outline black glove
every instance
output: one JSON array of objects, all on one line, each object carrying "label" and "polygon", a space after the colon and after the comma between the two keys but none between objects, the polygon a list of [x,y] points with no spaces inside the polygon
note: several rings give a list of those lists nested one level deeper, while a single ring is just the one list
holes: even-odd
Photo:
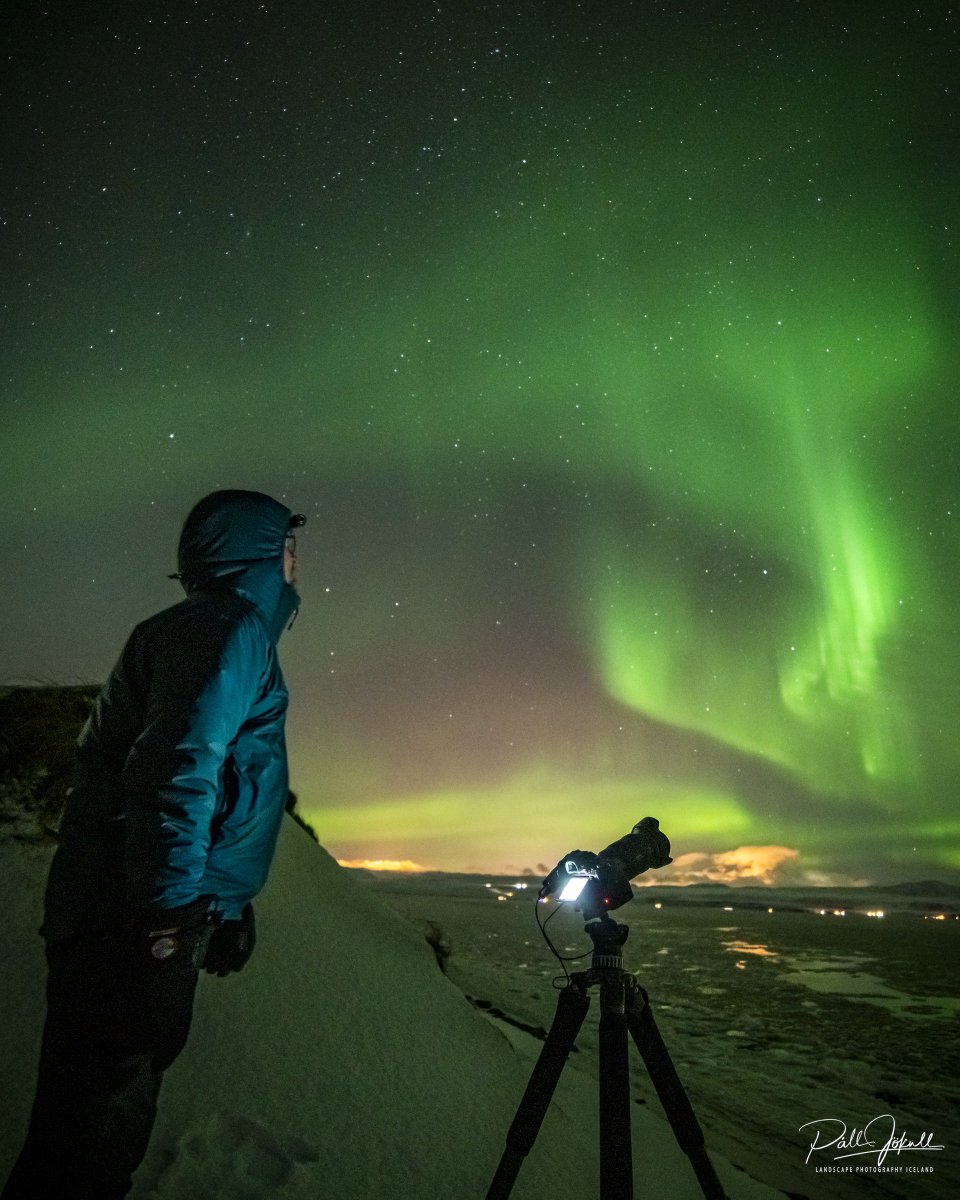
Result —
[{"label": "black glove", "polygon": [[244,906],[240,920],[223,920],[214,930],[208,944],[203,966],[207,972],[222,977],[241,970],[246,964],[253,952],[256,941],[254,911],[251,902]]},{"label": "black glove", "polygon": [[165,972],[187,969],[198,969],[203,963],[209,942],[219,920],[215,907],[215,896],[205,895],[186,905],[170,908],[150,908],[138,910],[129,915],[125,923],[126,934],[133,952],[133,962],[149,969]]}]

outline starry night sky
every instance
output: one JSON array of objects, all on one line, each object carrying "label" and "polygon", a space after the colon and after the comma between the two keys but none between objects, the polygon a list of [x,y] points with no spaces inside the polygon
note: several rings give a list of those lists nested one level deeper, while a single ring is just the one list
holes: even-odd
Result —
[{"label": "starry night sky", "polygon": [[1,681],[102,681],[134,622],[181,598],[170,572],[181,521],[194,501],[217,486],[263,489],[310,516],[299,540],[302,613],[280,646],[292,699],[289,726],[292,784],[323,842],[341,858],[406,860],[447,870],[539,870],[576,845],[599,850],[648,813],[658,816],[682,861],[656,881],[714,878],[793,882],[960,878],[958,634],[958,17],[939,4],[804,2],[394,4],[8,5],[2,19],[3,165],[0,180],[3,394]]}]

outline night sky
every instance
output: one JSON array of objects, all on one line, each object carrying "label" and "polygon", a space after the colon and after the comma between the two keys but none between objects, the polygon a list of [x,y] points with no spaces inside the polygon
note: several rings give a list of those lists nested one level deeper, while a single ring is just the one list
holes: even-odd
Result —
[{"label": "night sky", "polygon": [[957,591],[959,15],[946,4],[801,0],[679,3],[236,3],[8,5],[0,21],[2,322],[2,682],[103,680],[133,624],[182,596],[170,580],[179,528],[191,504],[216,486],[263,489],[310,517],[299,541],[302,611],[280,648],[290,692],[291,782],[325,846],[344,860],[406,860],[443,870],[540,871],[574,846],[599,850],[648,813],[659,817],[681,861],[656,882],[710,878],[810,882],[960,878]]}]

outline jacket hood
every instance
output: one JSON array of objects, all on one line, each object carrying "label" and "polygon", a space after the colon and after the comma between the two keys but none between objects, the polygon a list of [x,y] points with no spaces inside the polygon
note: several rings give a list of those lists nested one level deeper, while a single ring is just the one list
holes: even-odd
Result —
[{"label": "jacket hood", "polygon": [[178,574],[186,593],[214,588],[227,588],[249,599],[261,611],[275,641],[299,607],[299,594],[283,577],[284,540],[292,525],[299,523],[290,509],[265,494],[239,490],[221,490],[206,496],[195,505],[186,519],[178,544]]}]

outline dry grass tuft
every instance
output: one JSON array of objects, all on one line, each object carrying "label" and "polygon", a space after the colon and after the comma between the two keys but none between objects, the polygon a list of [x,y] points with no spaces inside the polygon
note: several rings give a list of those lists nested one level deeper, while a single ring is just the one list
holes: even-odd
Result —
[{"label": "dry grass tuft", "polygon": [[73,784],[76,740],[99,690],[96,685],[9,687],[0,691],[0,836],[41,843],[54,840],[68,790]]}]

